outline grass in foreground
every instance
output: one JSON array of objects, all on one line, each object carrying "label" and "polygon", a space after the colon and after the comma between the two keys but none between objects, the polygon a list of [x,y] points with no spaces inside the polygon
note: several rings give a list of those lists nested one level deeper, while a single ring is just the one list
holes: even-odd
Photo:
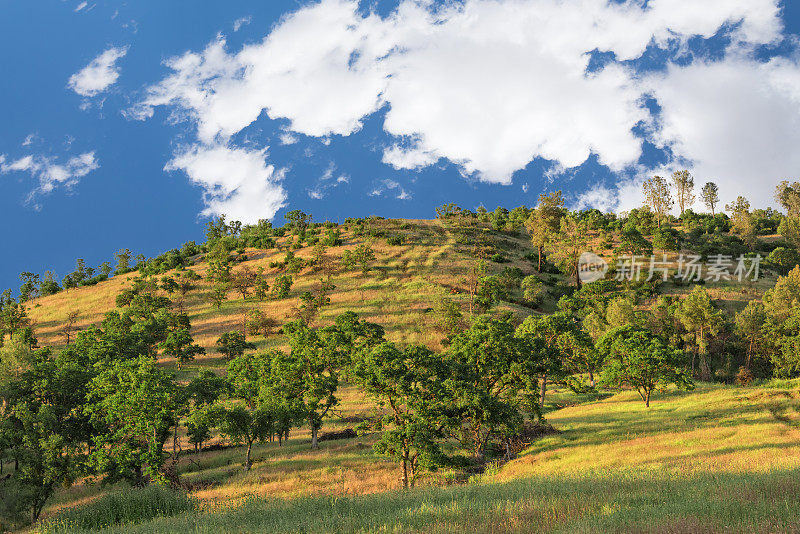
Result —
[{"label": "grass in foreground", "polygon": [[[539,440],[514,461],[463,486],[421,488],[407,492],[395,490],[388,483],[384,493],[356,495],[330,491],[314,492],[315,478],[324,478],[324,471],[314,471],[314,453],[297,450],[297,471],[283,473],[291,478],[312,467],[304,481],[292,491],[272,493],[269,480],[281,473],[290,456],[276,463],[266,460],[254,474],[228,480],[211,495],[195,491],[192,509],[160,514],[146,508],[136,526],[130,522],[109,528],[107,532],[627,532],[800,532],[800,435],[800,392],[792,389],[744,388],[703,385],[693,392],[668,392],[659,396],[648,411],[634,393],[623,393],[606,399],[552,411],[547,418],[562,432]],[[373,476],[393,479],[394,467],[363,450],[364,471],[336,474],[357,484]],[[67,516],[49,532],[80,532],[85,525]],[[98,506],[97,517],[106,517],[107,500],[100,499],[73,513],[88,513]],[[340,454],[344,462],[351,446],[342,442]],[[565,394],[556,392],[553,397],[566,402]],[[265,454],[274,454],[268,444]]]},{"label": "grass in foreground", "polygon": [[[160,517],[138,525],[116,526],[103,532],[160,533],[165,532],[220,533],[249,532],[333,533],[366,532],[490,532],[503,533],[526,532],[784,532],[800,530],[800,519],[797,515],[800,474],[797,470],[771,473],[730,473],[685,475],[633,470],[614,472],[592,472],[571,476],[542,476],[496,484],[480,484],[463,487],[401,491],[358,497],[318,497],[286,501],[252,498],[239,507],[208,513],[183,513],[169,517]],[[81,532],[63,521],[47,532]]]}]

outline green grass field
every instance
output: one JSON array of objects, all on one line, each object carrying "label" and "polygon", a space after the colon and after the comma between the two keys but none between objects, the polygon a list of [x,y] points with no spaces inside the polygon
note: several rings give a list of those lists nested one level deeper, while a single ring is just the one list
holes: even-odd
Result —
[{"label": "green grass field", "polygon": [[[147,520],[110,527],[106,532],[652,532],[656,533],[708,532],[797,532],[800,528],[800,412],[800,391],[791,388],[702,386],[693,392],[668,392],[658,395],[649,410],[629,392],[553,411],[547,418],[561,432],[541,439],[512,462],[470,480],[467,484],[444,487],[429,486],[407,491],[394,490],[355,496],[340,492],[322,496],[280,496],[245,490],[249,483],[280,472],[285,466],[273,460],[277,445],[266,445],[256,470],[228,481],[227,489],[238,488],[240,499],[202,499],[199,494],[188,511],[171,505],[164,516],[148,519],[155,511],[139,514]],[[306,440],[297,437],[298,444],[289,444],[313,480],[315,458],[335,470],[361,439],[331,445],[315,453],[303,449]],[[99,501],[80,512],[62,516],[62,522],[52,524],[46,532],[80,531],[81,513],[104,518],[109,502]],[[382,462],[365,449],[360,450],[363,461]]]}]

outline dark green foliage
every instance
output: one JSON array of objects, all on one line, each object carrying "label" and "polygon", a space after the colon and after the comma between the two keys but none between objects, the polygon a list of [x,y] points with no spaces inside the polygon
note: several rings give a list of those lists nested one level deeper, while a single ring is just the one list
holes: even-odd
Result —
[{"label": "dark green foliage", "polygon": [[325,237],[322,241],[323,244],[330,247],[335,246],[339,246],[343,244],[341,236],[341,231],[337,228],[328,228],[325,233]]},{"label": "dark green foliage", "polygon": [[665,226],[654,231],[653,236],[652,247],[657,250],[662,251],[675,251],[679,250],[681,242],[680,235],[676,230]]},{"label": "dark green foliage", "polygon": [[165,460],[164,443],[184,404],[173,376],[159,368],[153,359],[145,356],[111,363],[92,380],[88,397],[89,403],[86,410],[91,416],[92,423],[103,430],[92,437],[93,454],[91,458],[93,465],[111,481],[124,480],[136,486],[141,486],[148,482],[166,480],[161,470]]},{"label": "dark green foliage", "polygon": [[453,433],[463,445],[472,451],[476,459],[483,460],[487,451],[501,438],[509,438],[519,433],[523,420],[521,408],[526,407],[533,413],[539,413],[536,375],[542,371],[542,363],[537,357],[543,347],[536,343],[536,350],[526,337],[516,336],[512,315],[506,315],[499,318],[483,316],[476,319],[468,330],[454,337],[446,352],[446,360],[450,368],[451,377],[446,384],[452,416],[457,418],[458,423],[452,426]]},{"label": "dark green foliage", "polygon": [[653,245],[643,236],[641,231],[636,227],[632,227],[629,222],[625,227],[620,237],[620,243],[615,249],[615,253],[619,255],[621,254],[628,255],[647,256],[651,255],[653,251]]},{"label": "dark green foliage", "polygon": [[246,350],[251,350],[255,349],[255,345],[246,341],[245,337],[241,332],[235,331],[223,333],[217,340],[216,343],[218,352],[224,356],[227,360],[231,360],[239,356],[243,355]]},{"label": "dark green foliage", "polygon": [[766,261],[770,266],[775,268],[782,275],[788,274],[796,265],[800,264],[800,253],[798,253],[796,249],[792,248],[779,247],[775,249],[767,256]]},{"label": "dark green foliage", "polygon": [[278,275],[273,282],[271,297],[275,299],[283,299],[288,297],[293,283],[293,278],[289,275]]},{"label": "dark green foliage", "polygon": [[648,408],[652,393],[669,385],[673,384],[685,390],[693,387],[686,367],[687,361],[685,355],[680,351],[671,347],[662,339],[645,330],[629,326],[622,326],[609,331],[598,341],[597,349],[606,358],[606,365],[603,371],[602,381],[612,387],[631,387],[639,393]]},{"label": "dark green foliage", "polygon": [[446,410],[449,399],[444,384],[449,375],[447,367],[438,356],[425,347],[411,346],[401,350],[391,343],[383,342],[367,351],[357,354],[352,366],[352,375],[359,385],[383,407],[390,411],[382,419],[377,429],[383,430],[380,440],[374,445],[377,453],[394,458],[401,466],[401,481],[404,488],[415,485],[420,469],[435,470],[445,462],[442,450],[443,428],[447,425]]},{"label": "dark green foliage", "polygon": [[391,235],[386,238],[387,242],[388,245],[393,246],[400,246],[404,244],[405,240],[404,236],[400,235]]}]

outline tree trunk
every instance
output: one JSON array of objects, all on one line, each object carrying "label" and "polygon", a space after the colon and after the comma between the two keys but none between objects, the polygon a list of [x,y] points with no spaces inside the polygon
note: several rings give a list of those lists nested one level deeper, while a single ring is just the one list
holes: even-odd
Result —
[{"label": "tree trunk", "polygon": [[547,377],[546,375],[543,375],[541,380],[540,387],[540,411],[542,411],[544,407],[545,397],[546,393]]},{"label": "tree trunk", "polygon": [[595,387],[595,379],[593,374],[592,371],[589,371],[589,375],[590,385],[591,387]]},{"label": "tree trunk", "polygon": [[538,249],[538,265],[537,270],[540,274],[542,271],[542,262],[543,246],[539,244]]},{"label": "tree trunk", "polygon": [[315,424],[313,420],[311,420],[310,423],[312,435],[312,449],[317,449],[319,448],[318,441],[318,429]]},{"label": "tree trunk", "polygon": [[579,266],[576,262],[575,267],[575,280],[577,289],[581,289],[581,284]]},{"label": "tree trunk", "polygon": [[253,441],[249,441],[248,444],[246,455],[246,460],[244,468],[246,472],[250,470],[251,468],[251,452]]},{"label": "tree trunk", "polygon": [[404,451],[403,455],[401,480],[403,488],[405,489],[409,488],[408,460],[408,453]]},{"label": "tree trunk", "polygon": [[651,407],[650,406],[650,393],[652,393],[648,390],[645,395],[645,403],[647,408]]}]

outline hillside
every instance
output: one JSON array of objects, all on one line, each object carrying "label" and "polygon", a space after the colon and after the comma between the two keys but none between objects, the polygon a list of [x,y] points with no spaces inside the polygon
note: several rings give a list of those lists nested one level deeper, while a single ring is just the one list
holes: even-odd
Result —
[{"label": "hillside", "polygon": [[[547,416],[561,433],[541,439],[513,461],[464,485],[450,488],[423,488],[408,492],[394,491],[361,497],[348,497],[373,481],[391,482],[391,475],[382,471],[382,462],[370,463],[361,438],[326,445],[312,461],[307,451],[300,449],[294,463],[309,469],[303,473],[309,493],[335,493],[336,497],[273,499],[285,493],[269,484],[268,478],[280,476],[288,463],[274,445],[262,449],[263,460],[246,485],[244,478],[220,487],[217,493],[229,494],[233,488],[249,498],[232,509],[207,507],[208,492],[197,492],[201,510],[106,532],[532,532],[791,532],[800,528],[795,512],[800,501],[800,398],[797,390],[766,387],[735,388],[705,385],[690,393],[673,392],[663,396],[648,411],[634,394],[627,393],[554,411]],[[321,490],[333,471],[356,485]],[[303,440],[298,438],[282,452],[295,452]],[[370,469],[353,469],[352,459],[357,458]],[[320,471],[317,461],[328,466]]]},{"label": "hillside", "polygon": [[[406,343],[420,343],[437,347],[441,337],[433,331],[430,309],[437,297],[446,294],[467,307],[467,278],[475,259],[470,244],[457,242],[457,233],[449,231],[437,220],[404,221],[376,219],[370,222],[370,229],[381,234],[402,236],[404,245],[390,246],[385,237],[355,236],[344,227],[342,245],[328,248],[326,252],[332,259],[364,242],[370,242],[377,258],[367,276],[359,272],[338,272],[331,278],[336,288],[330,293],[331,304],[323,308],[317,323],[326,324],[344,311],[353,311],[363,318],[385,326],[389,340]],[[275,301],[259,301],[251,296],[246,301],[232,290],[219,310],[203,297],[210,287],[206,280],[198,280],[198,287],[187,296],[185,307],[193,328],[192,333],[197,342],[209,351],[193,365],[212,366],[223,363],[214,350],[216,339],[224,332],[241,329],[242,314],[252,309],[259,309],[280,323],[291,319],[292,308],[299,306],[299,295],[311,288],[323,276],[308,266],[295,275],[289,298]],[[139,274],[133,271],[93,286],[76,288],[32,301],[27,307],[41,345],[58,347],[65,343],[61,332],[70,311],[79,311],[76,327],[82,328],[99,323],[105,314],[116,307],[115,298]],[[490,237],[493,247],[507,252],[509,263],[493,264],[492,270],[498,272],[505,267],[519,267],[526,275],[534,272],[534,265],[523,257],[532,250],[525,232],[515,237],[498,233]],[[269,264],[283,259],[294,236],[276,238],[277,246],[271,250],[245,249],[247,260],[237,263],[235,269],[264,267],[268,278],[286,271],[280,267],[271,268]],[[280,336],[252,338],[260,349],[279,342]],[[197,257],[197,264],[189,267],[205,279],[207,264]],[[298,258],[311,258],[311,246],[294,251]],[[525,315],[531,310],[506,303],[506,307]]]},{"label": "hillside", "polygon": [[[372,450],[381,433],[367,431],[354,438],[341,435],[384,412],[345,373],[338,389],[339,406],[322,420],[320,450],[310,450],[310,428],[301,423],[283,443],[255,441],[252,452],[253,470],[243,471],[244,448],[217,433],[195,453],[184,422],[178,427],[176,446],[184,451],[177,466],[183,497],[152,487],[132,490],[123,484],[99,485],[85,479],[55,493],[42,512],[42,531],[56,532],[136,521],[141,532],[187,531],[198,532],[349,532],[353,531],[442,532],[446,531],[545,532],[629,531],[678,532],[717,531],[724,525],[734,531],[767,531],[800,529],[789,509],[796,506],[800,460],[800,399],[796,383],[778,390],[779,384],[746,387],[700,382],[694,391],[656,391],[652,408],[646,408],[635,392],[604,388],[578,393],[561,385],[549,385],[543,411],[556,433],[539,437],[507,463],[497,460],[466,468],[448,466],[422,475],[414,491],[402,492],[396,464]],[[179,368],[174,358],[159,354],[157,366],[174,374],[185,385],[203,369],[224,377],[228,363],[215,344],[221,334],[241,330],[248,313],[256,309],[275,321],[267,336],[246,330],[257,351],[289,347],[281,326],[296,318],[304,292],[313,291],[327,275],[334,287],[310,326],[325,327],[346,311],[385,328],[387,340],[402,346],[417,344],[442,352],[447,346],[442,304],[452,303],[460,315],[455,334],[470,322],[470,290],[481,262],[487,268],[477,276],[495,276],[502,288],[491,312],[512,311],[517,324],[528,316],[545,317],[557,310],[560,297],[576,294],[571,279],[549,264],[538,274],[536,251],[525,228],[497,229],[484,222],[461,225],[445,220],[369,220],[332,227],[341,232],[341,243],[326,249],[328,272],[312,264],[314,247],[291,234],[275,236],[273,247],[242,247],[233,252],[233,272],[262,269],[269,283],[290,272],[294,282],[287,298],[244,298],[231,287],[218,309],[208,297],[213,285],[207,278],[210,265],[204,253],[191,256],[185,269],[160,271],[155,278],[181,277],[186,268],[200,276],[185,297],[158,289],[189,317],[193,339],[207,351]],[[88,286],[69,289],[24,303],[40,347],[64,348],[69,315],[76,315],[76,331],[100,324],[107,313],[117,309],[117,298],[140,274],[134,271]],[[766,266],[758,282],[710,281],[703,288],[727,322],[776,283],[777,274]],[[630,318],[643,326],[660,320],[653,313],[661,295],[685,298],[695,286],[672,279],[661,284],[620,284],[613,297],[631,303]],[[585,235],[587,246],[612,263],[624,235],[593,229]],[[732,382],[737,367],[723,352],[740,348],[722,336],[715,365],[719,382]],[[366,270],[344,268],[343,257],[367,243],[375,253]],[[520,281],[532,274],[544,288],[536,303],[525,299]],[[285,262],[289,250],[306,265],[292,272]],[[671,270],[678,266],[678,255],[693,249],[666,251]],[[322,235],[325,228],[318,224],[308,235]],[[765,234],[761,245],[776,238]],[[119,531],[136,531],[129,523]]]}]

